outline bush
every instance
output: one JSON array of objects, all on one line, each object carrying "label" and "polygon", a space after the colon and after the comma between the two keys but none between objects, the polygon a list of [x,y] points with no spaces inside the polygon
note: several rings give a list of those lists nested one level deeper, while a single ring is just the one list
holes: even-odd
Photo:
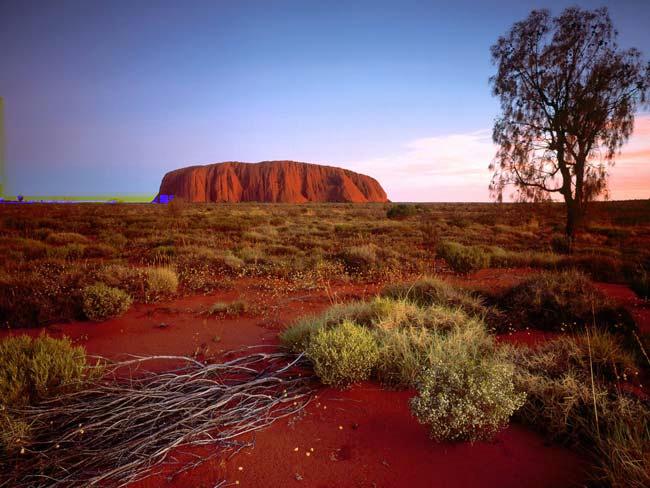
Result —
[{"label": "bush", "polygon": [[514,369],[512,365],[495,357],[460,357],[448,355],[441,355],[429,366],[423,370],[417,385],[418,396],[411,400],[411,408],[419,422],[430,426],[432,438],[439,442],[466,440],[472,441],[490,439],[501,429],[506,426],[513,413],[524,404],[526,395],[517,391],[514,384]]},{"label": "bush", "polygon": [[81,289],[86,282],[87,276],[87,271],[83,266],[56,261],[40,261],[24,270],[16,270],[6,276],[0,283],[0,324],[4,327],[34,327],[58,321],[84,318],[82,307]]},{"label": "bush", "polygon": [[283,344],[295,352],[304,351],[308,346],[313,335],[322,328],[331,328],[339,325],[346,321],[352,322],[373,330],[395,330],[405,327],[414,327],[440,331],[447,331],[462,327],[467,323],[468,317],[462,310],[450,308],[438,305],[422,306],[403,299],[395,299],[387,297],[376,297],[368,301],[358,301],[334,305],[318,317],[304,317],[281,333],[280,338]]},{"label": "bush", "polygon": [[388,209],[386,214],[388,219],[404,219],[414,215],[418,212],[414,205],[402,204],[397,204],[393,205]]},{"label": "bush", "polygon": [[568,268],[578,269],[589,275],[593,280],[608,282],[620,282],[624,280],[622,269],[622,262],[618,258],[606,255],[598,254],[588,254],[586,255],[575,255],[566,257],[559,263],[561,267]]},{"label": "bush", "polygon": [[25,335],[9,337],[0,341],[0,397],[5,406],[23,406],[51,396],[56,393],[64,391],[80,382],[83,378],[86,361],[84,348],[77,346],[73,346],[68,338],[56,339],[43,334],[35,339]]},{"label": "bush", "polygon": [[373,268],[377,262],[377,246],[368,243],[367,245],[355,246],[345,249],[341,255],[341,257],[347,269],[352,272],[366,272]]},{"label": "bush", "polygon": [[437,248],[438,255],[445,260],[450,267],[455,271],[461,273],[468,273],[480,269],[490,267],[490,254],[478,246],[465,246],[456,242],[450,241],[444,241],[439,244]]},{"label": "bush", "polygon": [[482,299],[463,289],[455,286],[440,279],[431,277],[426,277],[411,283],[401,283],[386,286],[381,293],[382,296],[397,299],[405,299],[424,306],[435,304],[450,307],[456,307],[471,315],[482,317],[495,313],[496,312],[485,306]]},{"label": "bush", "polygon": [[145,270],[146,280],[146,293],[148,301],[157,299],[161,297],[176,293],[179,284],[177,275],[174,270],[167,268],[149,268]]},{"label": "bush", "polygon": [[0,341],[0,397],[2,401],[2,412],[0,412],[0,449],[6,452],[18,450],[29,443],[31,439],[30,423],[10,412],[13,408],[22,407],[58,394],[76,390],[82,383],[86,376],[86,359],[83,347],[73,346],[68,338],[55,339],[43,334],[35,339],[25,335],[9,337]]},{"label": "bush", "polygon": [[405,324],[401,328],[379,329],[375,332],[380,348],[380,358],[376,369],[378,379],[383,383],[392,387],[416,387],[422,368],[429,367],[441,357],[452,356],[463,357],[469,355],[481,356],[493,354],[494,344],[482,321],[469,317],[461,311],[435,306],[426,309],[427,312],[434,312],[428,321],[428,327]]},{"label": "bush", "polygon": [[532,276],[510,290],[502,299],[504,306],[510,310],[522,324],[529,324],[535,327],[559,330],[570,329],[595,322],[617,328],[626,329],[634,326],[633,320],[624,310],[616,309],[583,273],[573,270],[556,272],[543,272]]},{"label": "bush", "polygon": [[349,321],[345,321],[337,327],[330,329],[321,328],[313,336],[307,349],[306,353],[314,365],[314,370],[324,384],[340,387],[345,387],[357,382],[368,379],[377,363],[378,357],[378,346],[372,333],[363,327]]},{"label": "bush", "polygon": [[[581,446],[589,453],[596,464],[594,472],[595,481],[606,486],[639,488],[650,486],[650,410],[647,404],[625,394],[620,388],[621,378],[627,376],[625,372],[636,367],[629,353],[625,352],[616,336],[601,332],[591,332],[588,338],[585,333],[554,340],[534,349],[522,346],[510,348],[509,355],[517,366],[515,383],[528,393],[528,399],[518,415],[521,420],[545,432],[553,439]],[[592,384],[592,366],[594,374]]]},{"label": "bush", "polygon": [[110,287],[103,283],[95,283],[97,284],[85,287],[82,292],[83,304],[83,310],[87,318],[94,321],[100,321],[119,316],[128,310],[132,303],[132,298],[125,292],[117,288]]}]

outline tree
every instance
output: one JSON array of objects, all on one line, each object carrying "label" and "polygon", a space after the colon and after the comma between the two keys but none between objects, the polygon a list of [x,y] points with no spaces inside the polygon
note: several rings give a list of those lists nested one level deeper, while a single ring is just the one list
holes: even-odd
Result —
[{"label": "tree", "polygon": [[542,201],[552,199],[554,194],[564,198],[567,213],[566,234],[570,249],[573,245],[576,230],[583,220],[588,202],[600,195],[607,195],[607,170],[632,132],[636,110],[646,103],[650,82],[650,63],[645,63],[637,49],[621,50],[616,43],[617,35],[606,8],[589,11],[572,6],[553,19],[548,10],[535,10],[524,20],[517,23],[491,47],[492,60],[498,71],[490,80],[494,95],[500,99],[502,114],[495,122],[492,139],[499,148],[490,168],[493,173],[490,190],[493,197],[502,202],[504,189],[512,184],[520,201]]}]

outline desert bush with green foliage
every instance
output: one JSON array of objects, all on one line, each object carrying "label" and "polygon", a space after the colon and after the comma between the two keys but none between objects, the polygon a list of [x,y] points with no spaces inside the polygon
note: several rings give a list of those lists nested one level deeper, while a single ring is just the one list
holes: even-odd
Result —
[{"label": "desert bush with green foliage", "polygon": [[417,383],[417,396],[411,400],[411,408],[418,421],[429,426],[431,437],[438,442],[488,440],[508,424],[510,418],[524,403],[526,394],[517,390],[514,383],[514,366],[503,359],[493,356],[454,356],[447,354],[441,354],[422,371]]},{"label": "desert bush with green foliage", "polygon": [[132,298],[127,293],[120,289],[111,287],[103,283],[98,283],[85,287],[82,292],[83,310],[87,318],[93,321],[101,321],[120,316],[128,310],[132,303]]},{"label": "desert bush with green foliage", "polygon": [[[480,319],[469,315],[460,309],[436,304],[421,304],[402,298],[377,297],[369,301],[336,305],[321,315],[304,319],[286,330],[281,336],[281,341],[295,351],[304,351],[313,362],[315,371],[324,383],[341,387],[372,377],[391,387],[418,387],[419,395],[412,403],[413,411],[422,423],[429,424],[433,437],[439,440],[483,439],[491,436],[506,424],[511,415],[522,404],[524,395],[513,386],[513,367],[505,357],[498,354],[495,342]],[[403,296],[396,288],[392,291],[397,296]],[[421,295],[429,302],[431,294]]]},{"label": "desert bush with green foliage", "polygon": [[490,255],[485,250],[478,246],[466,246],[456,242],[450,241],[444,241],[438,244],[437,251],[438,255],[445,260],[452,269],[460,273],[467,273],[484,268],[490,267]]},{"label": "desert bush with green foliage", "polygon": [[86,361],[85,351],[82,347],[73,345],[68,338],[56,339],[43,334],[35,339],[25,335],[12,336],[0,340],[0,397],[4,406],[17,406],[29,404],[62,391],[79,383],[84,377]]},{"label": "desert bush with green foliage", "polygon": [[303,351],[308,345],[313,335],[321,329],[334,328],[347,320],[372,330],[395,331],[407,327],[415,327],[425,329],[441,331],[447,331],[465,326],[470,318],[462,310],[434,304],[427,306],[418,304],[402,298],[376,297],[367,301],[356,301],[334,305],[320,315],[304,317],[281,333],[280,337],[284,345],[296,352]]},{"label": "desert bush with green foliage", "polygon": [[7,337],[0,341],[0,400],[2,408],[0,415],[0,450],[7,452],[17,451],[30,443],[32,434],[29,422],[12,411],[16,408],[25,406],[60,393],[72,391],[78,388],[88,376],[85,352],[82,347],[74,346],[67,338],[55,339],[43,334],[35,339],[25,335]]},{"label": "desert bush with green foliage", "polygon": [[311,339],[305,352],[314,365],[314,370],[324,384],[340,387],[346,387],[352,384],[368,379],[377,363],[378,355],[378,346],[374,336],[368,329],[347,320],[336,327],[328,329],[324,328],[319,329]]}]

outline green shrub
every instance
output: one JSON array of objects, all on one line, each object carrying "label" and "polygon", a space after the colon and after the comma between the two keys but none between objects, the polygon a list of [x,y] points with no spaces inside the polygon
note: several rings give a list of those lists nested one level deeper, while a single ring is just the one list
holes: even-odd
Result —
[{"label": "green shrub", "polygon": [[59,392],[73,388],[83,379],[86,361],[84,348],[77,346],[73,346],[68,338],[56,339],[43,334],[36,339],[25,335],[14,336],[5,338],[0,341],[0,398],[4,406],[23,406],[48,397]]},{"label": "green shrub", "polygon": [[556,272],[544,272],[531,276],[505,294],[502,301],[520,323],[536,327],[560,330],[569,329],[596,322],[616,328],[625,329],[635,327],[633,319],[624,310],[615,308],[583,273],[573,270]]},{"label": "green shrub", "polygon": [[323,325],[322,321],[315,317],[306,317],[301,319],[281,332],[279,336],[281,343],[291,351],[297,353],[304,352],[308,347],[312,337]]},{"label": "green shrub", "polygon": [[176,293],[179,284],[177,275],[173,269],[169,268],[148,268],[145,270],[146,284],[146,293],[148,301],[153,300]]},{"label": "green shrub", "polygon": [[421,372],[417,387],[418,396],[411,400],[411,408],[418,421],[429,426],[431,437],[439,442],[467,440],[471,441],[489,439],[505,426],[514,412],[523,405],[526,395],[516,390],[514,382],[514,369],[512,365],[501,359],[494,357],[462,357],[445,354],[440,356]]},{"label": "green shrub", "polygon": [[478,246],[465,246],[459,243],[451,241],[444,241],[438,244],[437,251],[438,255],[443,258],[454,271],[461,273],[468,273],[480,269],[490,267],[490,255],[483,249]]},{"label": "green shrub", "polygon": [[389,207],[386,214],[388,219],[404,219],[411,216],[417,214],[417,209],[414,205],[404,204],[396,204]]},{"label": "green shrub", "polygon": [[372,332],[350,321],[345,321],[338,326],[330,329],[321,328],[314,334],[306,351],[307,355],[313,363],[315,372],[324,384],[343,387],[368,379],[377,363],[378,355],[378,347]]},{"label": "green shrub", "polygon": [[82,292],[83,302],[83,310],[87,318],[94,321],[100,321],[119,316],[128,310],[132,303],[132,299],[129,294],[118,288],[110,287],[103,283],[99,283],[85,287]]}]

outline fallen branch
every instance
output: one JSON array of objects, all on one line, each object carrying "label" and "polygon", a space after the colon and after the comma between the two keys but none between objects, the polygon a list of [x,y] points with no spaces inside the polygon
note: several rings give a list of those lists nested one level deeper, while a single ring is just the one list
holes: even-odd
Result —
[{"label": "fallen branch", "polygon": [[[246,445],[235,439],[243,434],[263,428],[277,420],[299,412],[311,399],[311,373],[305,373],[303,357],[281,352],[269,353],[255,352],[218,364],[203,364],[190,357],[167,356],[137,357],[123,362],[106,362],[106,370],[100,379],[75,392],[17,410],[12,413],[31,421],[34,438],[21,455],[0,454],[1,465],[0,486],[27,487],[123,486],[151,475],[152,469],[171,459],[172,455],[196,446],[211,446],[216,452],[191,464],[195,466],[216,455],[223,455]],[[150,366],[160,367],[161,362],[174,362],[174,369],[155,373]]]}]

